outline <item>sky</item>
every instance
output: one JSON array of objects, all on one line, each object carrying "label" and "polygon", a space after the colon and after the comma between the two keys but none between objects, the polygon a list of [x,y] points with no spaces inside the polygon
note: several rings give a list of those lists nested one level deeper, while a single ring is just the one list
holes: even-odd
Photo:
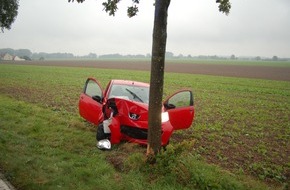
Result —
[{"label": "sky", "polygon": [[[102,0],[87,0],[83,3],[68,3],[68,0],[19,0],[18,15],[10,30],[4,30],[4,33],[0,33],[0,48],[29,49],[35,53],[43,52],[52,53],[72,53],[79,56],[95,53],[98,55],[118,53],[125,55],[130,54],[151,54],[154,14],[154,0],[140,0],[138,15],[132,18],[126,16],[127,7],[132,5],[132,0],[122,0],[119,4],[119,8],[115,16],[110,16],[103,9]],[[249,56],[271,57],[276,56],[283,58],[290,57],[290,0],[230,0],[232,8],[228,16],[218,11],[218,4],[213,0],[172,0],[168,11],[167,44],[166,51],[171,52],[175,55],[182,54],[186,56],[210,55],[227,56],[234,55],[238,57]]]}]

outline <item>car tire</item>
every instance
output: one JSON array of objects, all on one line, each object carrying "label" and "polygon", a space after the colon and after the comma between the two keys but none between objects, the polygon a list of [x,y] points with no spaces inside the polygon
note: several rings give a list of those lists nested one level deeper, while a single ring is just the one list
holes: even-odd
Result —
[{"label": "car tire", "polygon": [[97,129],[96,137],[97,141],[99,141],[105,139],[109,139],[110,141],[110,134],[108,134],[104,133],[104,127],[102,122],[101,125],[100,123]]}]

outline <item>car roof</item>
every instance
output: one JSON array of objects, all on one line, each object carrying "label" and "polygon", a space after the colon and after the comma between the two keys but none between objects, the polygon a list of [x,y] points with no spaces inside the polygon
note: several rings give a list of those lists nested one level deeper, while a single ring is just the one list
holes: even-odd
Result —
[{"label": "car roof", "polygon": [[127,85],[132,85],[145,87],[149,87],[149,84],[147,83],[137,81],[125,80],[113,79],[115,80],[111,80],[111,84]]}]

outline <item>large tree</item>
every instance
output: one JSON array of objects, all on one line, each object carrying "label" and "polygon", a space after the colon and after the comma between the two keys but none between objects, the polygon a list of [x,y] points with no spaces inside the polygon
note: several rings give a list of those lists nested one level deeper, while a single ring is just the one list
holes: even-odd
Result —
[{"label": "large tree", "polygon": [[148,138],[147,153],[147,159],[150,163],[155,162],[155,156],[159,151],[161,147],[161,116],[164,76],[165,57],[167,36],[167,16],[168,8],[170,4],[170,0],[155,0],[155,13],[154,17],[153,38],[152,52],[151,63],[150,88],[149,103]]},{"label": "large tree", "polygon": [[[165,58],[167,35],[167,22],[168,8],[170,4],[170,0],[155,0],[155,14],[154,18],[153,41],[152,49],[151,68],[150,86],[149,105],[148,138],[147,154],[148,158],[147,160],[151,163],[155,163],[155,155],[160,151],[161,147],[161,116],[162,102],[163,88],[164,78]],[[118,3],[122,0],[106,0],[103,4],[105,11],[114,16],[118,8]],[[216,3],[219,3],[219,11],[228,14],[231,7],[229,0],[216,0]],[[138,10],[137,4],[139,4],[139,0],[132,0],[133,5],[128,7],[127,13],[129,17],[135,16],[137,14]],[[77,2],[81,3],[86,0],[76,0]],[[75,0],[68,0],[70,2]]]},{"label": "large tree", "polygon": [[[165,57],[166,50],[167,32],[167,24],[168,8],[170,4],[170,0],[156,0],[155,3],[154,28],[153,29],[153,44],[152,48],[151,69],[150,85],[149,108],[148,135],[147,156],[147,162],[153,163],[156,161],[155,157],[159,152],[161,148],[161,118],[162,100],[164,79]],[[216,0],[217,3],[219,3],[219,10],[228,14],[231,7],[229,0]]]},{"label": "large tree", "polygon": [[2,33],[4,30],[5,29],[11,29],[11,26],[12,24],[15,20],[18,13],[18,0],[1,0],[0,3],[0,26]]}]

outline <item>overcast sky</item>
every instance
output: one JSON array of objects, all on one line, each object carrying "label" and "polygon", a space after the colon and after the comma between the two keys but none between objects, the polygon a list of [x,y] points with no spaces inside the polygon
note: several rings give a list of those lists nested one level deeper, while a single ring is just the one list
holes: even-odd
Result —
[{"label": "overcast sky", "polygon": [[[124,54],[144,54],[151,53],[154,12],[153,0],[141,0],[138,15],[129,19],[126,14],[127,6],[131,6],[131,0],[122,0],[115,17],[109,16],[103,9],[102,0],[86,0],[83,4],[70,3],[66,0],[19,0],[19,6],[18,15],[10,30],[6,30],[0,34],[0,48],[29,49],[33,52],[64,53],[72,53],[76,55],[87,55],[88,53],[105,54],[117,53]],[[232,8],[228,16],[219,12],[215,0],[171,0],[168,17],[167,51],[172,52],[176,55],[180,54],[187,55],[226,55],[271,57],[275,55],[279,57],[290,57],[290,0],[231,0]]]}]

